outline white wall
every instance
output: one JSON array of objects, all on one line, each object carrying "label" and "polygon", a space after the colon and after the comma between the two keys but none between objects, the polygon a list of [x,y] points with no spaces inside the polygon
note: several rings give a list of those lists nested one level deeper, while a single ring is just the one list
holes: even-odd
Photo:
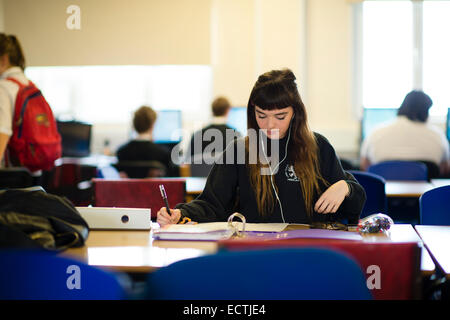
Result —
[{"label": "white wall", "polygon": [[348,0],[309,0],[307,14],[307,31],[308,101],[308,109],[310,117],[311,128],[322,133],[330,140],[337,150],[344,152],[351,152],[357,150],[359,134],[359,123],[353,111],[352,100],[352,54],[353,50],[352,35],[352,7]]},{"label": "white wall", "polygon": [[212,39],[211,58],[214,71],[214,95],[224,94],[229,97],[234,105],[246,106],[251,89],[259,75],[272,69],[281,68],[291,68],[300,80],[300,90],[304,92],[303,80],[306,76],[305,35],[305,0],[212,0]]},{"label": "white wall", "polygon": [[[311,128],[326,135],[339,152],[357,151],[359,126],[357,119],[352,113],[352,51],[351,6],[348,0],[130,0],[4,0],[6,16],[5,27],[7,32],[17,34],[23,45],[29,65],[137,64],[211,64],[213,71],[212,94],[228,96],[233,105],[240,106],[247,104],[250,91],[259,74],[275,68],[289,67],[297,76],[300,92],[308,109]],[[82,18],[80,31],[70,31],[64,26],[68,15],[65,10],[70,3],[80,5]]]},{"label": "white wall", "polygon": [[0,32],[4,32],[5,31],[4,20],[4,0],[0,0]]},{"label": "white wall", "polygon": [[352,100],[352,7],[348,0],[216,0],[212,3],[212,62],[214,69],[214,94],[227,94],[235,105],[246,105],[250,91],[258,75],[271,69],[289,67],[296,74],[300,92],[307,107],[311,128],[324,134],[340,152],[356,152],[358,147],[359,131],[359,123],[353,111]]},{"label": "white wall", "polygon": [[[73,65],[100,65],[131,64],[135,65],[156,64],[209,64],[210,30],[209,26],[210,16],[210,0],[59,0],[4,0],[7,17],[5,26],[8,32],[15,33],[19,38],[27,55],[28,64],[36,66]],[[67,28],[66,21],[72,15],[65,12],[70,5],[78,5],[80,9],[81,25],[79,30],[71,30]]]}]

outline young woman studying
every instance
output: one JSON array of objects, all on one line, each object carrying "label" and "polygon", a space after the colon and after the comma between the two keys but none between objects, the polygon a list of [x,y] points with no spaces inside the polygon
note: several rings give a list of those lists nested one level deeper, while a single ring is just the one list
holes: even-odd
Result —
[{"label": "young woman studying", "polygon": [[[256,132],[253,140],[249,135],[230,144],[222,154],[222,165],[219,160],[210,171],[203,193],[196,199],[187,204],[178,204],[169,214],[165,208],[161,208],[157,215],[157,221],[161,226],[178,223],[182,217],[187,217],[197,222],[226,221],[230,214],[238,212],[244,215],[247,222],[274,222],[297,223],[332,222],[345,219],[350,223],[357,223],[366,198],[364,190],[351,175],[343,170],[334,150],[327,139],[309,129],[305,107],[300,97],[293,73],[289,70],[274,70],[260,76],[254,86],[248,102],[247,118],[249,132]],[[278,142],[278,158],[271,153],[273,142]],[[240,156],[240,152],[244,152],[244,164]],[[262,156],[255,157],[251,157],[255,153]],[[279,159],[273,163],[268,159]]]}]

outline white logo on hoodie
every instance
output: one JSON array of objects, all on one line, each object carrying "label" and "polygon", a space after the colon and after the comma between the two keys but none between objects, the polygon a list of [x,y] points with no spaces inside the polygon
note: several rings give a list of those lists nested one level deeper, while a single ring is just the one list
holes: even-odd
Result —
[{"label": "white logo on hoodie", "polygon": [[291,165],[287,165],[285,168],[285,174],[287,178],[288,181],[299,182],[299,180],[295,173],[294,167]]}]

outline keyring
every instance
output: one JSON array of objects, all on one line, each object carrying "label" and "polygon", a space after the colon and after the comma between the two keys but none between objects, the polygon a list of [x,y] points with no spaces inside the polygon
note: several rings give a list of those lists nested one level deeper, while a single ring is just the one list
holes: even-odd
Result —
[{"label": "keyring", "polygon": [[[233,230],[233,235],[238,237],[242,237],[243,236],[243,232],[245,232],[245,228],[246,220],[245,216],[237,212],[229,216],[228,221],[228,227]],[[233,219],[234,217],[238,217],[241,220],[242,224],[242,229],[240,232],[238,229],[237,224],[233,225]]]}]

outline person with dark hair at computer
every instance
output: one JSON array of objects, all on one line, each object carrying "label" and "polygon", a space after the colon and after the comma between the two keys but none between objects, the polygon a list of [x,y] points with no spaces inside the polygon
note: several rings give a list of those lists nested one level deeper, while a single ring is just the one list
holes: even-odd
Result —
[{"label": "person with dark hair at computer", "polygon": [[436,165],[440,169],[440,173],[444,174],[448,172],[450,168],[449,151],[449,144],[443,132],[431,124],[427,123],[429,110],[433,103],[431,98],[423,92],[414,90],[408,93],[405,97],[398,111],[397,118],[394,122],[376,129],[363,141],[361,149],[360,162],[361,169],[365,170],[372,164],[384,161],[393,160],[418,161],[429,162]]},{"label": "person with dark hair at computer", "polygon": [[196,163],[201,162],[194,160],[200,158],[207,159],[221,153],[233,139],[241,135],[233,128],[227,125],[227,117],[231,107],[230,103],[227,98],[220,96],[213,101],[212,106],[213,119],[211,124],[194,133],[191,138],[187,153],[187,163]]},{"label": "person with dark hair at computer", "polygon": [[116,153],[119,162],[117,166],[120,171],[125,172],[127,177],[134,178],[140,178],[164,176],[179,176],[178,167],[173,164],[169,151],[163,147],[158,145],[152,141],[152,132],[157,118],[157,114],[151,107],[143,106],[134,112],[133,123],[134,129],[138,135],[135,139],[130,141],[118,149]]},{"label": "person with dark hair at computer", "polygon": [[236,140],[228,145],[222,156],[222,162],[217,161],[209,174],[203,193],[190,203],[178,204],[168,212],[166,208],[161,208],[157,214],[157,222],[162,226],[183,221],[185,217],[197,222],[226,221],[230,214],[238,212],[246,218],[246,222],[320,223],[321,225],[346,220],[350,223],[357,223],[366,198],[364,189],[351,174],[343,170],[334,149],[325,137],[310,130],[307,119],[306,109],[299,94],[295,76],[290,69],[270,71],[259,76],[251,92],[247,107],[247,136]]}]

